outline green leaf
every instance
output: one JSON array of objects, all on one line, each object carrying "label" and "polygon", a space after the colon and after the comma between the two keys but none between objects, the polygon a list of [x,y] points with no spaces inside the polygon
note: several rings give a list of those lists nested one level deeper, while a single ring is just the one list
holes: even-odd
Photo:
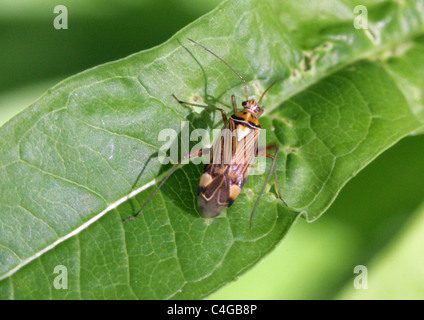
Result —
[{"label": "green leaf", "polygon": [[[214,293],[209,299],[240,299],[244,300],[255,299],[333,299],[348,298],[348,295],[340,295],[340,290],[352,289],[355,277],[354,269],[358,265],[365,265],[368,269],[368,290],[378,289],[375,280],[376,275],[373,261],[387,245],[394,241],[402,234],[402,238],[416,228],[411,228],[418,220],[412,220],[413,214],[424,200],[424,164],[421,160],[424,156],[424,135],[406,137],[377,158],[344,187],[325,215],[312,224],[300,219],[284,240],[283,244],[279,246],[265,259],[261,261],[239,279]],[[398,297],[407,297],[422,298],[424,292],[417,290],[423,282],[417,281],[417,286],[411,286],[410,291],[406,296],[409,284],[401,281],[392,282],[387,274],[386,283],[391,285],[391,294],[398,292]],[[402,263],[409,266],[408,272],[408,278],[420,277],[420,259],[415,255],[396,252],[406,258]],[[412,247],[420,248],[421,241],[414,241],[405,246],[396,246],[400,249]],[[393,265],[393,274],[401,270],[397,265]],[[359,290],[366,296],[366,290]],[[385,281],[378,281],[383,286]],[[405,228],[406,223],[412,226]],[[387,265],[391,262],[388,258]]]},{"label": "green leaf", "polygon": [[[149,299],[205,297],[244,272],[275,247],[302,213],[310,222],[319,217],[330,205],[344,184],[378,155],[406,135],[422,131],[424,119],[423,80],[424,62],[424,1],[369,1],[369,30],[355,29],[353,7],[350,1],[288,2],[290,1],[228,1],[184,29],[162,45],[118,61],[94,68],[63,81],[0,129],[0,191],[0,298],[61,298],[104,299],[136,298]],[[161,167],[156,155],[163,142],[158,141],[158,133],[166,127],[180,132],[182,121],[190,120],[190,130],[199,127],[220,128],[220,115],[205,111],[199,115],[172,100],[172,92],[184,101],[210,100],[230,110],[230,95],[235,94],[239,103],[243,98],[243,89],[238,78],[217,59],[186,39],[194,38],[221,56],[247,79],[251,96],[258,97],[271,82],[280,77],[285,79],[271,89],[264,100],[266,113],[260,120],[270,142],[278,140],[282,147],[277,164],[279,182],[290,211],[285,208],[270,189],[263,197],[254,218],[253,230],[249,231],[249,216],[265,176],[251,176],[234,205],[212,221],[201,218],[196,207],[196,192],[201,168],[190,163],[177,171],[136,220],[122,225],[122,219],[131,216],[149,196],[155,179],[160,180],[170,167]],[[54,268],[59,265],[66,266],[68,274],[68,290],[56,289]]]}]

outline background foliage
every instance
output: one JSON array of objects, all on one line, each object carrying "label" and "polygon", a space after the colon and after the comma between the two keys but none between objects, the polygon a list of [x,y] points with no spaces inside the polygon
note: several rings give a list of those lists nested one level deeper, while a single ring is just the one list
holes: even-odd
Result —
[{"label": "background foliage", "polygon": [[[381,298],[419,298],[423,296],[423,290],[419,283],[421,261],[410,257],[419,255],[422,244],[419,230],[422,225],[422,210],[417,209],[423,197],[423,136],[416,136],[404,140],[384,154],[350,182],[328,212],[314,224],[307,224],[301,220],[278,249],[238,281],[220,291],[214,298],[360,298],[362,293],[351,288],[353,266],[360,264],[370,265],[370,274],[377,274],[373,287],[362,297]],[[110,61],[162,42],[187,23],[214,6],[215,2],[202,2],[203,8],[188,1],[163,3],[153,2],[130,3],[124,6],[117,2],[100,9],[95,2],[74,2],[67,7],[76,15],[69,21],[76,26],[60,34],[51,27],[51,3],[34,1],[21,7],[8,6],[8,2],[1,2],[4,6],[1,14],[0,41],[7,44],[1,52],[0,80],[0,104],[3,122],[57,80],[100,63]],[[20,283],[27,283],[22,297],[45,297],[45,288],[38,284],[37,275],[27,273]],[[104,292],[89,293],[86,297],[110,297],[121,290],[106,288]],[[7,284],[3,284],[3,297],[7,297]],[[108,264],[99,257],[98,267]],[[68,291],[64,296],[52,297],[77,297]],[[99,237],[103,237],[106,230],[97,230]],[[151,28],[159,23],[162,28]],[[95,243],[95,238],[84,240]],[[97,279],[99,283],[104,283],[104,279]],[[61,257],[53,257],[59,262]]]}]

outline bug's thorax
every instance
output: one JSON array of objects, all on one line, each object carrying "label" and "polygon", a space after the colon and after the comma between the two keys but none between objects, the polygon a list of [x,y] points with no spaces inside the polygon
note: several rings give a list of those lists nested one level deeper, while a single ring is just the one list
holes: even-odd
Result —
[{"label": "bug's thorax", "polygon": [[256,101],[252,99],[253,100],[249,100],[242,102],[243,110],[241,111],[236,112],[232,117],[234,119],[239,120],[254,126],[255,127],[260,128],[259,118],[263,111],[256,102]]}]

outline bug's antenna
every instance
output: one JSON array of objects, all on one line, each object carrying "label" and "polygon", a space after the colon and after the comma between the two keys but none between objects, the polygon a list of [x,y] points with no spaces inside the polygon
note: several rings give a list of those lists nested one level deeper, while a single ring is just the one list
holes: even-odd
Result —
[{"label": "bug's antenna", "polygon": [[262,99],[268,91],[270,89],[277,83],[278,83],[278,82],[283,80],[283,78],[278,78],[280,79],[275,80],[263,93],[258,101],[258,105]]},{"label": "bug's antenna", "polygon": [[227,65],[243,82],[245,91],[246,98],[246,102],[248,100],[248,96],[247,85],[245,79],[234,69],[224,60],[216,54],[206,47],[199,43],[189,38],[188,40],[192,42],[201,47],[213,55]]}]

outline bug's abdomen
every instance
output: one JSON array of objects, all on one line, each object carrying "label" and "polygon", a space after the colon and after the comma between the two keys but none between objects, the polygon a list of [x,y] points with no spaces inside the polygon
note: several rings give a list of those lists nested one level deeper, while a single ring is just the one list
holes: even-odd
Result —
[{"label": "bug's abdomen", "polygon": [[[244,178],[240,179],[240,176],[236,174],[232,165],[205,165],[203,171],[199,184],[198,195],[198,207],[201,215],[206,218],[217,217],[225,207],[230,207],[237,198],[245,182]],[[240,166],[235,167],[240,171]]]}]

